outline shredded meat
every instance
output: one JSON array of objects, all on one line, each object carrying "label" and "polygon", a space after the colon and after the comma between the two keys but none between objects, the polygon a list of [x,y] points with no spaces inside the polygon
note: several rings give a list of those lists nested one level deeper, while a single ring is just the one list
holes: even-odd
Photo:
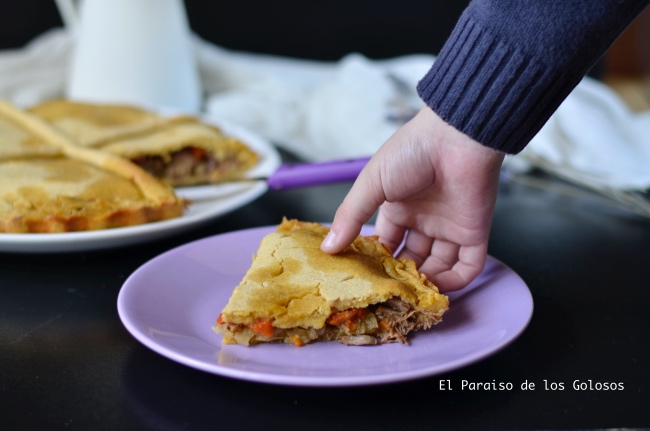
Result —
[{"label": "shredded meat", "polygon": [[164,174],[165,166],[166,165],[162,157],[154,156],[140,156],[132,159],[132,161],[151,174],[157,177],[160,177]]},{"label": "shredded meat", "polygon": [[380,343],[384,343],[396,341],[406,344],[407,342],[406,335],[411,332],[429,328],[439,321],[439,316],[433,313],[416,313],[413,306],[397,298],[393,298],[378,306],[374,312],[378,318],[382,321],[384,327],[388,327],[390,330],[378,333]]},{"label": "shredded meat", "polygon": [[194,167],[200,160],[189,151],[185,150],[181,150],[173,154],[170,162],[165,171],[165,178],[182,178],[188,176],[192,173]]},{"label": "shredded meat", "polygon": [[161,156],[139,156],[131,160],[157,178],[173,179],[182,179],[191,176],[207,177],[219,166],[214,157],[206,151],[192,147],[187,147],[172,154],[170,159],[167,163]]}]

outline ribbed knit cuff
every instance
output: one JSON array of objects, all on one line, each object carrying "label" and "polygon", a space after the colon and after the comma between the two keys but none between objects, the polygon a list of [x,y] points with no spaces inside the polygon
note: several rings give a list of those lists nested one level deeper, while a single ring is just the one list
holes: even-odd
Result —
[{"label": "ribbed knit cuff", "polygon": [[522,150],[540,129],[582,77],[564,73],[548,67],[542,58],[532,57],[494,36],[466,11],[462,16],[430,70],[419,83],[417,89],[421,98],[445,121],[482,144],[506,153],[515,154]]}]

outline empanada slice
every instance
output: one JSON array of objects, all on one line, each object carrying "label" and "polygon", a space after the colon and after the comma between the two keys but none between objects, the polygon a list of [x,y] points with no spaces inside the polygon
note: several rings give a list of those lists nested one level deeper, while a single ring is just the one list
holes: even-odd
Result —
[{"label": "empanada slice", "polygon": [[217,127],[207,124],[192,116],[183,116],[167,118],[146,110],[131,106],[94,104],[57,100],[43,103],[30,109],[32,113],[36,114],[67,134],[82,146],[91,146],[130,160],[151,174],[173,186],[181,186],[214,183],[228,179],[243,176],[244,172],[256,165],[260,157],[243,142],[236,138],[225,134]]},{"label": "empanada slice", "polygon": [[181,186],[216,183],[227,179],[243,177],[245,172],[257,164],[259,160],[258,155],[238,139],[224,134],[217,128],[200,122],[190,117],[183,120],[180,119],[148,133],[111,141],[101,147],[102,150],[128,159],[156,177],[173,186]]},{"label": "empanada slice", "polygon": [[330,229],[319,224],[284,219],[276,231],[263,238],[252,264],[239,285],[235,288],[229,301],[218,317],[214,330],[223,335],[223,343],[247,345],[268,342],[284,342],[300,346],[315,341],[337,340],[346,345],[363,345],[396,342],[407,343],[407,337],[412,332],[427,329],[438,323],[449,306],[448,298],[422,274],[418,273],[415,263],[408,259],[396,259],[386,247],[374,236],[360,236],[344,251],[333,256],[322,252],[319,246]]}]

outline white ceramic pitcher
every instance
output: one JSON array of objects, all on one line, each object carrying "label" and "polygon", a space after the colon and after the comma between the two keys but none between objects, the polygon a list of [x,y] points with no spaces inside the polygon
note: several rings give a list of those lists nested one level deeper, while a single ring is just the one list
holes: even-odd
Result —
[{"label": "white ceramic pitcher", "polygon": [[114,103],[133,103],[143,105],[174,108],[186,111],[199,111],[202,103],[201,86],[186,13],[182,0],[79,0],[57,0],[57,4],[66,24],[74,32],[75,42],[67,86],[67,97],[74,100]]}]

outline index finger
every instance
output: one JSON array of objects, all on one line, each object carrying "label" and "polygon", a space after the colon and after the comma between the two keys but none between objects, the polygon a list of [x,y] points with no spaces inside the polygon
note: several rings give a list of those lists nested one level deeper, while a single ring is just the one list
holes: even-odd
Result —
[{"label": "index finger", "polygon": [[362,171],[345,198],[337,210],[329,233],[321,245],[322,250],[331,254],[338,253],[350,245],[359,234],[363,225],[371,218],[378,208],[386,199],[381,185],[381,181],[371,160]]}]

